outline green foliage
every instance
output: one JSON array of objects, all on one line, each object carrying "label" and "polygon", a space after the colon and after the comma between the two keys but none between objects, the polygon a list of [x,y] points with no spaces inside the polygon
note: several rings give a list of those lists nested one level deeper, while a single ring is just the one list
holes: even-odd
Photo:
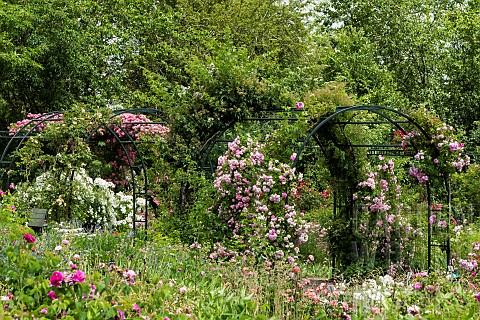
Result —
[{"label": "green foliage", "polygon": [[31,232],[31,230],[27,227],[25,227],[25,223],[27,222],[30,217],[30,211],[24,212],[20,207],[19,201],[16,197],[11,194],[11,190],[5,191],[5,192],[0,190],[0,222],[3,234],[8,234],[10,241],[13,241],[24,233]]},{"label": "green foliage", "polygon": [[441,117],[456,127],[465,130],[471,130],[473,122],[478,118],[478,109],[474,106],[478,96],[477,78],[478,74],[478,31],[478,4],[474,1],[468,1],[459,6],[457,1],[403,1],[385,0],[371,1],[357,0],[335,1],[322,2],[317,5],[317,33],[329,33],[332,46],[326,80],[341,79],[349,84],[349,89],[364,103],[392,106],[405,111],[413,107],[424,106],[431,110],[435,110]]}]

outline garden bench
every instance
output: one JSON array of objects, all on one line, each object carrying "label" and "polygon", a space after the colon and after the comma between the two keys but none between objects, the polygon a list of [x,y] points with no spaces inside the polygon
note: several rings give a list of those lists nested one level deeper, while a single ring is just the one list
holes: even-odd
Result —
[{"label": "garden bench", "polygon": [[40,233],[44,230],[42,229],[47,226],[47,210],[45,209],[33,208],[32,211],[32,215],[27,225],[35,231]]}]

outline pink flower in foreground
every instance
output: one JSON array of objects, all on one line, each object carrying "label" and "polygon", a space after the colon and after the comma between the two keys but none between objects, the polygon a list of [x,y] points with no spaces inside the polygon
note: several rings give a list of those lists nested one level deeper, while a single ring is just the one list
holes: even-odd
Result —
[{"label": "pink flower in foreground", "polygon": [[55,293],[54,291],[49,291],[51,292],[47,293],[47,295],[50,299],[54,300],[58,299],[58,297]]},{"label": "pink flower in foreground", "polygon": [[296,161],[295,160],[297,156],[297,153],[293,153],[290,157],[291,162],[292,161]]},{"label": "pink flower in foreground", "polygon": [[125,315],[123,311],[119,309],[117,309],[117,313],[118,313],[120,319],[123,320],[125,319]]},{"label": "pink flower in foreground", "polygon": [[416,290],[421,290],[423,286],[421,282],[417,282],[413,284],[413,288]]},{"label": "pink flower in foreground", "polygon": [[73,276],[72,279],[73,282],[80,283],[85,281],[86,277],[84,272],[80,270],[76,270],[76,271]]},{"label": "pink flower in foreground", "polygon": [[50,278],[50,285],[56,287],[60,287],[64,279],[64,276],[62,272],[56,271],[55,271]]},{"label": "pink flower in foreground", "polygon": [[140,315],[141,313],[141,309],[139,305],[135,303],[132,305],[133,310],[139,313]]},{"label": "pink flower in foreground", "polygon": [[47,312],[49,311],[45,308],[41,309],[40,313],[45,314],[49,313]]},{"label": "pink flower in foreground", "polygon": [[32,235],[27,233],[23,235],[23,239],[28,243],[34,243],[36,242],[36,238]]},{"label": "pink flower in foreground", "polygon": [[302,102],[297,102],[295,106],[297,110],[302,109],[304,107],[304,103]]}]

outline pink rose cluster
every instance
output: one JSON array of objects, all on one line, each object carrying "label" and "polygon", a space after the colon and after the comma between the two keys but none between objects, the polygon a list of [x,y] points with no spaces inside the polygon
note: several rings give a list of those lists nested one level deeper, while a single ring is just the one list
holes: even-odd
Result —
[{"label": "pink rose cluster", "polygon": [[287,197],[295,188],[288,187],[289,183],[296,183],[295,170],[289,165],[268,158],[263,152],[263,146],[249,137],[246,143],[242,143],[240,137],[236,137],[232,142],[228,143],[228,149],[225,154],[218,159],[217,169],[214,175],[214,186],[219,194],[216,207],[219,216],[227,225],[231,233],[230,238],[242,244],[242,247],[250,251],[265,254],[265,248],[272,246],[272,255],[276,257],[283,257],[303,243],[307,241],[307,225],[303,220],[303,212],[297,213],[294,205],[287,205]]},{"label": "pink rose cluster", "polygon": [[142,114],[123,113],[118,116],[121,118],[121,123],[119,126],[115,124],[112,128],[115,132],[120,138],[125,137],[128,133],[132,138],[134,140],[139,140],[142,136],[147,135],[153,135],[166,136],[170,132],[169,128],[160,124],[152,123],[152,121]]},{"label": "pink rose cluster", "polygon": [[[28,113],[26,118],[15,123],[10,125],[9,135],[12,136],[25,126],[28,125],[26,128],[28,130],[33,129],[32,132],[37,133],[43,131],[47,126],[48,122],[53,121],[58,121],[63,119],[63,114],[50,115],[48,114],[36,114]],[[49,119],[43,123],[42,121]]]},{"label": "pink rose cluster", "polygon": [[57,271],[53,272],[53,273],[50,278],[50,285],[54,287],[60,287],[63,283],[67,284],[72,285],[76,283],[80,283],[85,282],[86,277],[84,272],[80,270],[75,270],[75,272],[63,272]]},{"label": "pink rose cluster", "polygon": [[[405,255],[416,244],[412,240],[423,237],[422,232],[417,228],[412,227],[407,218],[402,213],[404,205],[402,202],[402,189],[394,170],[395,164],[392,159],[387,160],[382,156],[378,156],[379,164],[375,166],[378,171],[373,171],[367,174],[367,180],[358,183],[359,190],[359,194],[354,194],[353,199],[359,203],[362,209],[359,213],[359,234],[364,240],[369,249],[373,251],[379,249],[382,254],[386,254],[392,251],[392,242],[398,243]],[[401,261],[406,261],[406,258],[413,258],[411,257],[400,257]]]}]

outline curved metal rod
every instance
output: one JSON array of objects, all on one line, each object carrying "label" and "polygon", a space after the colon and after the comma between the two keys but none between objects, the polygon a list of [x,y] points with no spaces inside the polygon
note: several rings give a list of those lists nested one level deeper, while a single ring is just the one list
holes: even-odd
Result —
[{"label": "curved metal rod", "polygon": [[[41,121],[27,132],[23,137],[20,144],[22,144],[25,138],[31,134],[33,130],[37,128],[39,124],[43,123],[52,117],[58,114],[63,114],[63,112],[57,111],[53,111],[55,112],[50,112],[32,119],[15,132],[15,134],[10,138],[8,143],[3,152],[1,158],[0,156],[0,161],[3,161],[5,156],[6,156],[8,150],[14,139],[21,136],[20,133],[33,122]],[[42,118],[46,116],[48,116],[46,118],[42,119]]]},{"label": "curved metal rod", "polygon": [[[211,151],[213,147],[217,141],[216,140],[219,136],[223,134],[233,127],[236,122],[237,121],[231,120],[223,129],[219,130],[216,132],[209,138],[207,140],[199,151],[198,153],[200,157],[204,154],[203,158],[201,162],[201,168],[204,168],[205,166]],[[213,170],[214,171],[212,166],[209,166],[213,174]]]},{"label": "curved metal rod", "polygon": [[[406,134],[403,128],[394,121],[389,117],[380,111],[383,110],[392,112],[408,120],[412,124],[419,129],[426,139],[430,139],[426,131],[415,122],[412,118],[397,110],[385,107],[377,106],[351,106],[337,111],[323,120],[314,127],[304,140],[304,142],[297,152],[296,158],[292,164],[293,167],[296,167],[302,153],[306,145],[313,135],[317,133],[323,126],[341,114],[346,112],[357,111],[370,111],[375,113],[383,117],[393,125]],[[438,151],[435,146],[433,146],[434,150]]]},{"label": "curved metal rod", "polygon": [[[345,112],[354,111],[369,111],[378,114],[400,130],[402,133],[406,134],[405,130],[396,122],[384,113],[384,111],[392,112],[406,119],[422,133],[425,139],[430,140],[428,133],[410,117],[396,110],[389,108],[377,106],[355,106],[343,109],[336,112],[317,124],[307,137],[305,138],[304,142],[298,152],[295,160],[291,166],[296,167],[302,153],[311,137],[314,136],[318,143],[318,139],[316,133],[325,125],[340,114]],[[429,180],[426,184],[427,198],[427,232],[428,230],[427,239],[427,266],[429,273],[431,270],[431,249],[432,245],[431,232],[431,227],[429,222],[429,218],[431,214],[431,190]],[[447,243],[447,266],[450,262],[449,251],[449,243]],[[435,145],[431,146],[435,153],[439,152]],[[412,141],[412,145],[417,152],[419,151]]]},{"label": "curved metal rod", "polygon": [[[8,150],[15,139],[21,137],[20,141],[15,149],[15,153],[20,149],[26,139],[31,136],[32,132],[40,126],[38,125],[51,121],[55,121],[51,119],[55,116],[64,113],[61,111],[53,111],[39,116],[36,118],[32,119],[24,125],[11,137],[0,158],[0,161],[4,162],[4,159],[8,152]],[[2,174],[2,180],[5,179],[5,174],[8,177],[8,171],[12,169],[16,159],[15,154],[11,159],[7,170]],[[23,130],[34,122],[36,122],[34,126],[30,128],[28,132],[22,136],[20,134]],[[10,179],[6,179],[6,183],[7,185]]]}]

